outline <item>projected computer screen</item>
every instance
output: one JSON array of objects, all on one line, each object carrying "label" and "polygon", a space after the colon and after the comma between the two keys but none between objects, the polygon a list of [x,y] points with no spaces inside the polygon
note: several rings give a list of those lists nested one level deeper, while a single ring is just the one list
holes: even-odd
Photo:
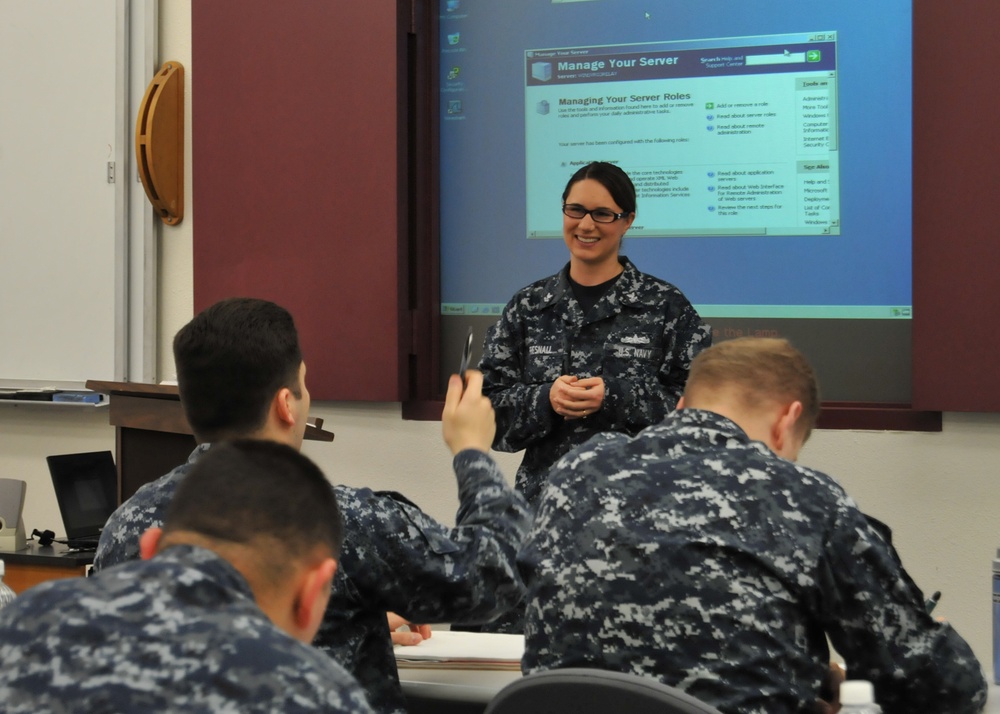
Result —
[{"label": "projected computer screen", "polygon": [[621,248],[640,270],[678,285],[714,329],[717,339],[749,334],[787,336],[807,353],[817,367],[826,400],[908,402],[910,389],[911,247],[911,5],[900,0],[860,5],[851,1],[763,0],[740,2],[601,0],[554,1],[548,0],[442,0],[440,7],[441,310],[445,349],[471,324],[482,332],[519,288],[558,271],[569,259],[562,237],[561,193],[574,170],[593,160],[616,162],[631,175],[638,192],[637,216]]},{"label": "projected computer screen", "polygon": [[594,152],[613,152],[619,164],[627,167],[643,201],[642,220],[631,228],[631,237],[828,235],[839,234],[839,180],[837,140],[836,32],[649,44],[546,49],[526,51],[525,136],[527,235],[533,238],[562,237],[560,215],[553,216],[547,190],[565,179],[566,168],[583,165]]}]

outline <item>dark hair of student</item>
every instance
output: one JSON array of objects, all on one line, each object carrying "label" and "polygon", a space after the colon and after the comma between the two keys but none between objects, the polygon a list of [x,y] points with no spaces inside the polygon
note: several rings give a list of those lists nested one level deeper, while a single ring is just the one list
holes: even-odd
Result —
[{"label": "dark hair of student", "polygon": [[585,179],[592,179],[600,183],[610,194],[612,198],[625,214],[635,213],[637,206],[636,191],[630,178],[619,166],[605,162],[591,162],[575,172],[568,182],[562,196],[564,204],[574,184]]},{"label": "dark hair of student", "polygon": [[318,545],[328,548],[332,557],[338,557],[343,537],[343,527],[333,488],[319,468],[309,459],[287,445],[265,440],[238,440],[216,444],[199,458],[178,488],[168,508],[164,524],[164,537],[175,531],[189,531],[220,542],[252,544],[263,536],[279,543],[286,559],[305,557]]},{"label": "dark hair of student", "polygon": [[283,308],[269,301],[251,298],[231,298],[217,303],[198,314],[175,335],[173,345],[181,402],[193,431],[200,442],[249,436],[265,424],[272,398],[279,389],[287,387],[300,398],[299,375],[302,358],[297,332],[292,316]]}]

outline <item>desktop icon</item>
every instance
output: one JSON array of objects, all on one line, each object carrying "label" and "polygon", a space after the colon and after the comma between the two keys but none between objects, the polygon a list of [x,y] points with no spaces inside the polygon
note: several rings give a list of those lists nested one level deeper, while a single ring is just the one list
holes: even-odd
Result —
[{"label": "desktop icon", "polygon": [[447,104],[447,113],[450,115],[461,114],[463,113],[462,100],[449,100]]},{"label": "desktop icon", "polygon": [[460,68],[457,66],[453,66],[449,71],[447,75],[447,79],[451,81],[457,80],[459,76],[460,72]]},{"label": "desktop icon", "polygon": [[446,12],[454,12],[458,10],[460,6],[460,0],[447,0],[446,5]]},{"label": "desktop icon", "polygon": [[447,38],[448,44],[454,46],[459,44],[460,40],[460,32],[456,32],[452,33],[448,33]]}]

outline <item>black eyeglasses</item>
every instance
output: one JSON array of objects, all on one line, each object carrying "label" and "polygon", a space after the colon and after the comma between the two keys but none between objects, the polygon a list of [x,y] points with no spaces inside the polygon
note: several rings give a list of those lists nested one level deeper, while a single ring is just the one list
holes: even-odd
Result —
[{"label": "black eyeglasses", "polygon": [[575,219],[582,219],[589,214],[594,222],[601,223],[612,223],[629,215],[629,212],[616,213],[606,208],[598,208],[591,210],[587,210],[583,206],[576,204],[563,204],[562,211],[566,216]]}]

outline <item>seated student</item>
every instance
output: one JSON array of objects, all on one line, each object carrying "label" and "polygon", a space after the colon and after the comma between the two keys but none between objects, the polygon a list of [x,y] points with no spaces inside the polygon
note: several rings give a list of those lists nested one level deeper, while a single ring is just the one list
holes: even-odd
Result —
[{"label": "seated student", "polygon": [[635,436],[600,434],[556,462],[540,498],[536,519],[517,559],[528,593],[524,672],[567,667],[591,667],[649,675],[677,687],[729,714],[788,714],[812,710],[829,669],[827,638],[845,659],[849,678],[871,680],[883,712],[980,712],[987,689],[978,663],[969,646],[951,627],[927,614],[923,595],[903,569],[893,549],[830,476],[793,464],[820,411],[815,375],[804,357],[784,340],[747,338],[727,341],[703,351],[694,359],[679,410]]},{"label": "seated student", "polygon": [[[466,390],[456,375],[450,383],[442,423],[444,437],[453,454],[460,501],[454,529],[441,525],[399,494],[336,485],[334,489],[344,520],[345,540],[329,606],[315,642],[359,680],[376,712],[406,711],[398,677],[386,614],[389,610],[413,622],[486,621],[512,606],[523,595],[514,557],[530,521],[523,499],[511,489],[488,452],[495,429],[491,404],[481,393],[482,375],[470,371]],[[186,464],[140,489],[111,516],[103,531],[93,566],[99,571],[137,557],[139,533],[162,522],[164,511],[189,470],[217,441],[235,438],[269,439],[300,448],[310,401],[296,328],[289,312],[269,301],[236,297],[216,304],[194,317],[174,338],[174,351],[182,406],[199,444]]]},{"label": "seated student", "polygon": [[175,494],[162,529],[153,527],[142,536],[142,559],[91,577],[51,581],[32,588],[0,612],[0,709],[7,713],[165,712],[372,712],[359,685],[338,663],[308,645],[317,631],[329,594],[342,538],[342,527],[334,495],[320,469],[290,447],[266,441],[246,441],[221,445],[201,459]]}]

